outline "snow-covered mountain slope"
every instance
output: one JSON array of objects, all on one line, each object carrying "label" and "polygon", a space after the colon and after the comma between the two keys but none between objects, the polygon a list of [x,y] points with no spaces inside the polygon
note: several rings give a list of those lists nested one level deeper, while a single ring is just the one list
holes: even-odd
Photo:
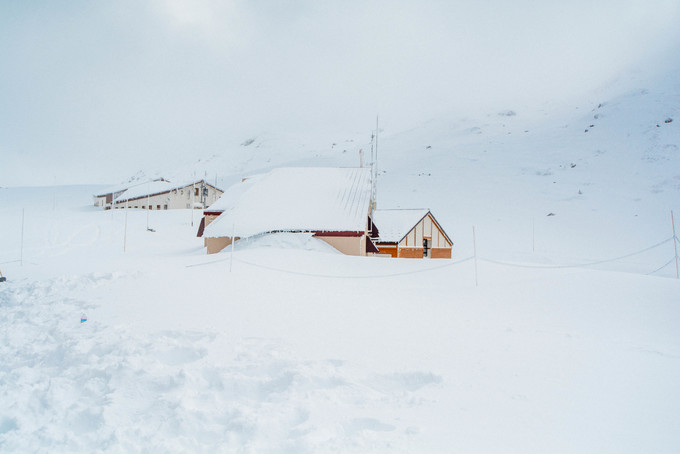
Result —
[{"label": "snow-covered mountain slope", "polygon": [[[252,239],[208,257],[195,233],[200,213],[189,211],[101,211],[91,206],[96,187],[0,188],[0,269],[8,279],[0,287],[0,452],[594,452],[673,452],[679,450],[680,366],[680,281],[676,281],[670,210],[680,219],[680,92],[672,77],[609,97],[605,91],[578,106],[547,105],[542,113],[510,107],[483,115],[441,117],[406,131],[380,131],[378,207],[429,207],[455,242],[452,262],[346,257],[307,236],[288,235]],[[360,148],[368,154],[369,138],[360,134],[312,139],[261,134],[199,163],[191,156],[175,174],[217,175],[223,184],[278,165],[358,165]],[[476,233],[477,261],[473,260],[472,225]],[[173,168],[152,169],[168,177]]]}]

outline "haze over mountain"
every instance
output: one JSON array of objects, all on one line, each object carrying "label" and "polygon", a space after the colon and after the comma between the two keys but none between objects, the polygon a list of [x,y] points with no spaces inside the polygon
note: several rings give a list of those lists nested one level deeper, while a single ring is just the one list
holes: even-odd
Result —
[{"label": "haze over mountain", "polygon": [[[432,119],[442,127],[431,134],[443,138],[460,119],[486,121],[484,115],[513,110],[521,121],[571,122],[574,107],[585,109],[636,89],[653,89],[654,77],[677,73],[680,7],[675,1],[613,1],[546,4],[527,1],[458,3],[387,1],[332,4],[314,2],[204,2],[155,1],[141,5],[137,2],[51,4],[3,3],[0,7],[0,98],[0,182],[3,186],[121,182],[136,174],[204,173],[226,177],[272,165],[299,164],[356,165],[358,148],[366,147],[377,113],[386,137],[415,128]],[[267,157],[255,156],[254,147],[267,143]],[[239,146],[255,138],[250,148]],[[334,152],[347,149],[347,158]],[[402,144],[385,142],[398,150]]]}]

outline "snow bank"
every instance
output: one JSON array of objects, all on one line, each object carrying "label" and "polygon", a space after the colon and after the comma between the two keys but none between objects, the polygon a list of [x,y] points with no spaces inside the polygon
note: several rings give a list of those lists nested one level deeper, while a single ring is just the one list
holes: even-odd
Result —
[{"label": "snow bank", "polygon": [[[191,223],[192,210],[160,211],[149,218],[156,232],[146,231],[146,213],[56,209],[39,230],[29,230],[26,262],[2,265],[9,281],[0,285],[0,449],[5,452],[367,452],[665,452],[680,447],[676,426],[680,397],[674,390],[680,377],[678,281],[611,271],[511,268],[480,261],[477,266],[479,284],[476,288],[473,261],[396,260],[343,256],[306,234],[266,235],[237,243],[232,264],[229,254],[207,257]],[[123,227],[127,213],[127,251],[123,252]],[[38,253],[48,244],[60,247]]]}]

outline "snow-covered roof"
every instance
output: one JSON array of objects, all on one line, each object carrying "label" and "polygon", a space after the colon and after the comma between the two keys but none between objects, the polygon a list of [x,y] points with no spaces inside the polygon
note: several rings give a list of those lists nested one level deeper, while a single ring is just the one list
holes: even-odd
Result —
[{"label": "snow-covered roof", "polygon": [[199,187],[203,180],[195,180],[179,183],[172,183],[168,181],[160,180],[158,181],[153,181],[137,185],[128,189],[115,199],[117,203],[125,201],[163,193],[193,185]]},{"label": "snow-covered roof", "polygon": [[378,242],[398,243],[400,241],[429,213],[429,209],[381,209],[374,211],[372,219],[379,232],[379,237]]},{"label": "snow-covered roof", "polygon": [[[327,231],[331,232],[346,231],[365,231],[371,197],[371,176],[369,168],[280,168],[271,171],[245,187],[239,197],[227,203],[225,211],[205,229],[204,237],[216,237],[231,236],[234,228],[237,237],[243,238],[262,233],[281,231]],[[248,184],[247,180],[239,185]]]},{"label": "snow-covered roof", "polygon": [[102,197],[110,194],[114,194],[119,193],[133,187],[137,186],[141,184],[146,184],[146,182],[141,183],[139,182],[128,182],[110,186],[102,190],[98,193],[94,195],[97,197]]},{"label": "snow-covered roof", "polygon": [[210,212],[223,212],[232,208],[235,202],[239,200],[242,195],[255,183],[263,178],[267,174],[257,174],[243,179],[242,181],[231,186],[223,193],[221,197],[203,211]]}]

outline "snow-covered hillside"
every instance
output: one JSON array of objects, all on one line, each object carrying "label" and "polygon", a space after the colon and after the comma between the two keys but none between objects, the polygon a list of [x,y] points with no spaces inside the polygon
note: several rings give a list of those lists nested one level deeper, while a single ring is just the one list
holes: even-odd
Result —
[{"label": "snow-covered hillside", "polygon": [[[0,269],[9,280],[0,284],[0,452],[442,452],[674,452],[680,449],[680,391],[680,281],[676,280],[670,209],[680,218],[680,91],[674,77],[608,97],[604,92],[579,106],[547,105],[542,113],[513,108],[466,118],[440,118],[398,133],[386,126],[380,135],[379,207],[429,207],[454,241],[453,260],[427,261],[348,257],[305,235],[282,235],[237,242],[236,247],[208,257],[196,235],[198,211],[102,211],[91,206],[95,186],[0,188]],[[265,135],[249,138],[221,156],[189,160],[178,173],[218,175],[222,184],[279,165],[358,165],[360,148],[369,153],[369,137],[358,135],[316,139]],[[477,260],[473,260],[472,226],[476,233]],[[148,169],[167,175],[172,169]]]}]

